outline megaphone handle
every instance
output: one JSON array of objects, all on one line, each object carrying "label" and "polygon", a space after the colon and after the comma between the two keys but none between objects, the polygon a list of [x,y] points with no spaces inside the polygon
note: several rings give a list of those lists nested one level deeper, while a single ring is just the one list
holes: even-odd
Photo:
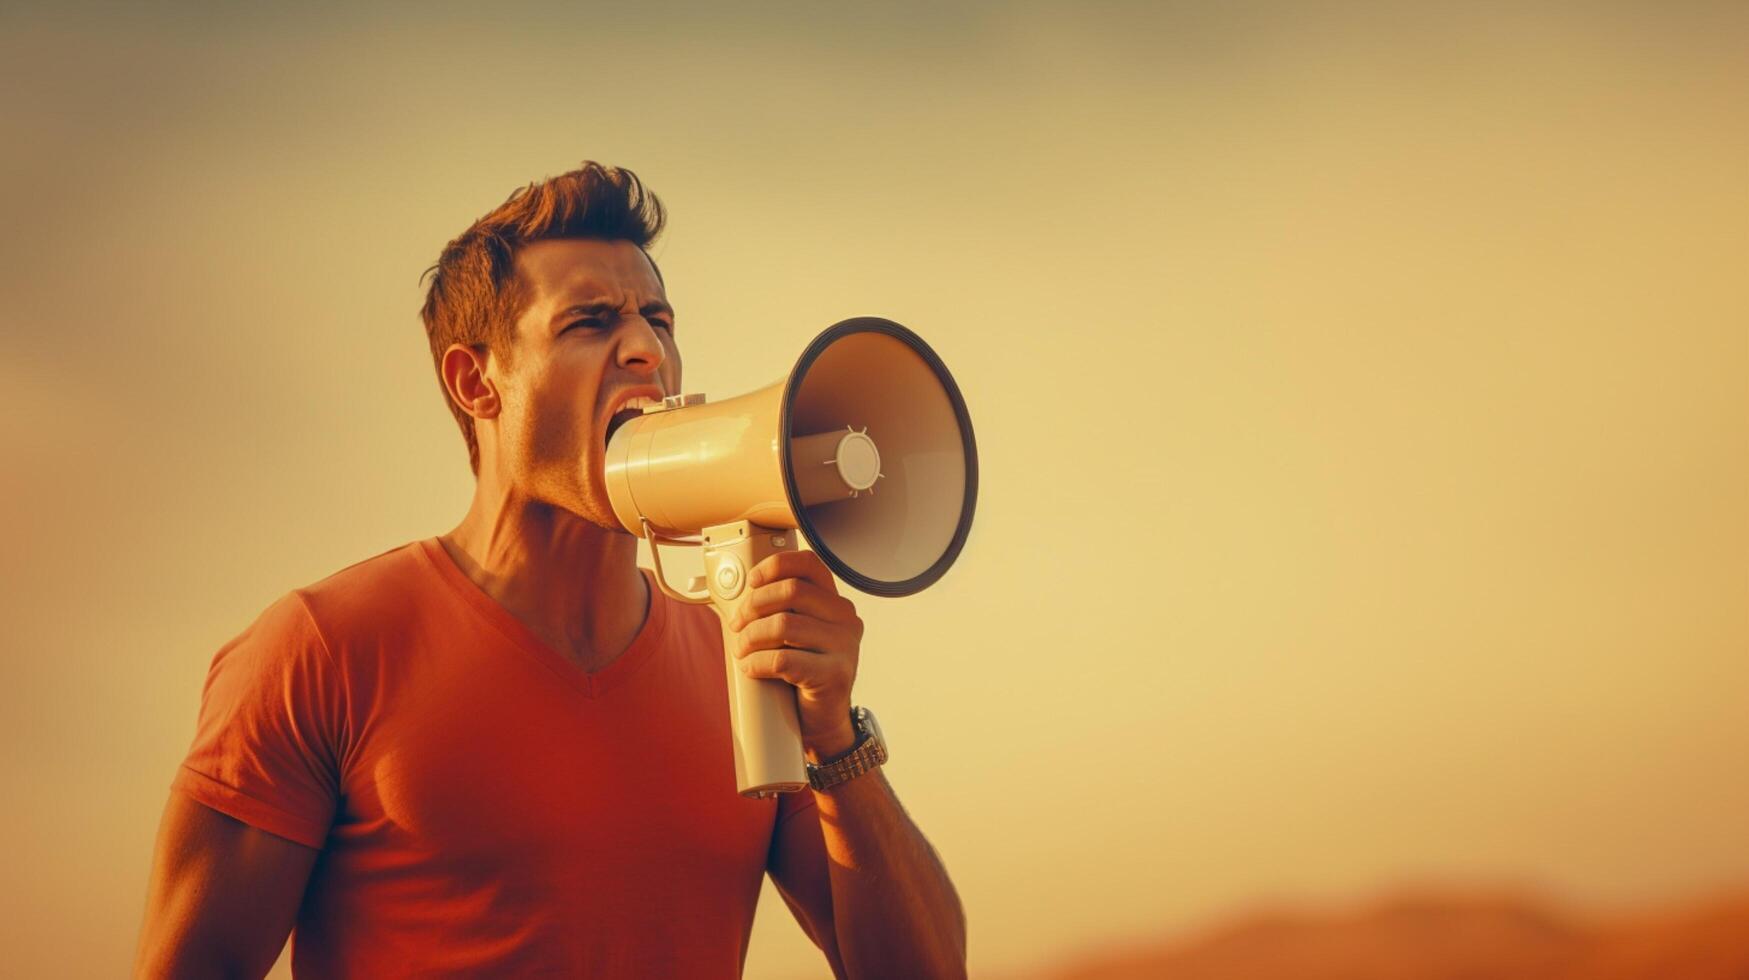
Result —
[{"label": "megaphone handle", "polygon": [[[648,543],[652,559],[654,578],[658,586],[663,593],[676,600],[692,604],[704,604],[712,601],[710,589],[706,589],[690,592],[683,592],[672,587],[667,581],[662,565],[658,537],[647,519],[640,517],[645,539]],[[683,542],[693,544],[697,542]]]},{"label": "megaphone handle", "polygon": [[703,528],[705,576],[712,603],[721,621],[737,788],[742,796],[759,797],[809,788],[794,687],[779,678],[751,678],[739,669],[731,648],[737,635],[727,625],[746,596],[746,575],[770,554],[797,549],[795,529],[772,529],[746,521]]}]

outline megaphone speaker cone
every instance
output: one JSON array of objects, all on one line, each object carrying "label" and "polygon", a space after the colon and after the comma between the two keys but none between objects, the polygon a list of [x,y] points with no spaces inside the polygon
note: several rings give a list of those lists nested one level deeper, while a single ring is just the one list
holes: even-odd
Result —
[{"label": "megaphone speaker cone", "polygon": [[[864,317],[841,321],[820,334],[807,347],[786,379],[781,426],[784,435],[786,491],[799,528],[834,573],[854,587],[874,595],[902,597],[935,583],[955,561],[969,533],[977,492],[977,456],[972,426],[960,389],[936,353],[916,333],[888,319]],[[809,489],[821,482],[815,471],[821,437],[835,439],[832,462],[839,492],[824,498]]]}]

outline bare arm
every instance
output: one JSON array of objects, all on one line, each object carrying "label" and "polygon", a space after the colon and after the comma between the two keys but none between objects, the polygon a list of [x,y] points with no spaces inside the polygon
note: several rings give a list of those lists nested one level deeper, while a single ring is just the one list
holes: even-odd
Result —
[{"label": "bare arm", "polygon": [[825,954],[835,978],[889,977],[962,978],[966,976],[966,920],[958,895],[936,853],[900,805],[882,770],[876,770],[815,794],[818,815],[800,814],[782,824],[767,865],[780,893],[803,928]]},{"label": "bare arm", "polygon": [[291,930],[318,851],[257,829],[173,791],[165,810],[158,835],[143,924],[134,969],[136,979],[264,977],[272,967]]},{"label": "bare arm", "polygon": [[[959,896],[934,850],[900,805],[881,769],[814,792],[816,815],[785,820],[777,835],[767,868],[805,929],[826,954],[835,975],[860,980],[895,977],[957,980],[967,975],[966,919]],[[804,754],[816,764],[848,754],[859,737],[852,720],[850,693],[860,656],[863,625],[851,602],[838,594],[831,571],[815,551],[779,551],[761,560],[746,577],[747,593],[729,619],[724,648],[747,677],[781,679],[795,687]]]},{"label": "bare arm", "polygon": [[817,793],[821,829],[827,854],[837,947],[849,977],[908,976],[922,978],[966,977],[966,921],[958,895],[936,853],[899,804],[881,769]]}]

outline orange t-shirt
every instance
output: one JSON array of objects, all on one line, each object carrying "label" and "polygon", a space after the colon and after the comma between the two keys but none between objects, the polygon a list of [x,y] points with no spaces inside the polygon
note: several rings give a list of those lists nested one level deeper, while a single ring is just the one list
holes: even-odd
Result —
[{"label": "orange t-shirt", "polygon": [[713,610],[671,600],[652,584],[650,613],[628,650],[594,675],[565,658],[478,588],[433,537],[386,552],[280,599],[214,656],[204,690],[196,738],[172,789],[268,832],[319,850],[292,936],[293,973],[327,978],[457,974],[725,978],[740,976],[770,848],[779,823],[797,815],[818,821],[811,792],[753,801],[736,793],[720,626]]}]

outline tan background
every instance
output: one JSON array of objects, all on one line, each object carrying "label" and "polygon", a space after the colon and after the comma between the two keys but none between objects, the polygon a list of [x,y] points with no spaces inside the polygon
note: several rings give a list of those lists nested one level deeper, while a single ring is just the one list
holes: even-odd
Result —
[{"label": "tan background", "polygon": [[[462,443],[442,405],[417,319],[420,274],[450,237],[521,184],[595,158],[636,168],[672,208],[671,232],[657,251],[678,308],[690,390],[722,397],[775,380],[817,330],[849,314],[886,314],[919,330],[959,377],[977,424],[984,487],[969,547],[939,587],[902,601],[857,597],[868,626],[857,700],[876,707],[892,741],[891,781],[946,861],[969,910],[974,974],[1015,971],[1118,940],[1192,927],[1268,900],[1343,901],[1410,881],[1526,884],[1599,909],[1659,901],[1748,881],[1749,615],[1749,9],[1737,4],[990,6],[915,5],[768,5],[731,14],[658,3],[627,12],[440,4],[418,13],[66,6],[0,13],[0,287],[3,291],[0,734],[8,888],[0,889],[0,946],[18,975],[121,975],[133,951],[153,835],[213,651],[284,590],[456,522],[471,491]],[[767,887],[748,976],[818,977],[824,964]]]}]

